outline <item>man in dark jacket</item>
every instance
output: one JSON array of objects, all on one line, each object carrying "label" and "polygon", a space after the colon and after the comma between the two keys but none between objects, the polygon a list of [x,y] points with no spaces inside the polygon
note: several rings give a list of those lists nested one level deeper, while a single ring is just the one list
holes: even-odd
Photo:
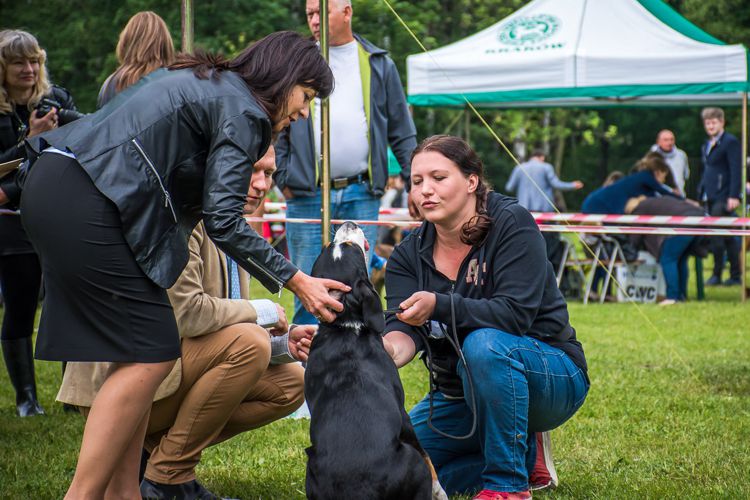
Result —
[{"label": "man in dark jacket", "polygon": [[[330,130],[332,194],[331,211],[332,219],[377,220],[379,203],[388,179],[387,147],[390,145],[401,167],[401,176],[408,181],[410,155],[416,144],[416,134],[396,67],[384,51],[351,31],[352,8],[350,0],[331,0],[329,4],[330,63],[336,82],[335,90],[331,96]],[[287,215],[291,218],[320,218],[321,196],[319,160],[320,152],[320,106],[317,100],[311,108],[311,117],[297,121],[280,137],[276,145],[278,170],[273,177],[287,200]],[[320,225],[304,224],[287,224],[287,237],[291,259],[303,272],[309,272],[320,251],[321,243]],[[306,0],[306,10],[308,25],[314,37],[319,40],[320,21],[318,0]],[[317,322],[296,300],[294,322],[306,324]],[[365,234],[373,248],[377,234],[375,226],[365,226]]]},{"label": "man in dark jacket", "polygon": [[[701,198],[705,203],[710,216],[737,216],[735,211],[740,205],[742,182],[742,161],[741,146],[736,137],[724,130],[725,122],[723,109],[718,108],[705,108],[701,115],[708,138],[702,149],[702,156],[704,171],[700,188]],[[722,284],[729,285],[739,285],[741,281],[740,259],[739,258],[740,244],[738,239],[734,237],[714,238],[714,268],[712,277],[706,281],[706,285],[717,285],[722,283],[721,278],[725,251],[730,265],[730,278]]]}]

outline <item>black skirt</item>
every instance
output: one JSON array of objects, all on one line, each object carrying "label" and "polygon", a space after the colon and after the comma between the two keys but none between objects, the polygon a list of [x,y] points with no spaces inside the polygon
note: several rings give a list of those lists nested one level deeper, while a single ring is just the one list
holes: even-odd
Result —
[{"label": "black skirt", "polygon": [[180,355],[179,337],[173,310],[165,290],[153,283],[140,268],[122,233],[122,224],[116,206],[101,194],[78,162],[61,154],[45,153],[37,160],[28,176],[22,195],[21,212],[24,226],[40,257],[46,293],[42,313],[36,347],[37,359],[64,361],[157,362],[177,359]]}]

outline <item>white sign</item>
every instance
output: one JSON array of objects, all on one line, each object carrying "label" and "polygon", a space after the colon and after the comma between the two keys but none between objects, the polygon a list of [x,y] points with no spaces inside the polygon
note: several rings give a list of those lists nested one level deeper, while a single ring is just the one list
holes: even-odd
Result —
[{"label": "white sign", "polygon": [[661,267],[657,264],[633,264],[617,266],[615,270],[615,276],[622,288],[618,287],[617,294],[618,301],[623,302],[630,300],[643,303],[654,303],[664,297],[666,293],[666,286]]}]

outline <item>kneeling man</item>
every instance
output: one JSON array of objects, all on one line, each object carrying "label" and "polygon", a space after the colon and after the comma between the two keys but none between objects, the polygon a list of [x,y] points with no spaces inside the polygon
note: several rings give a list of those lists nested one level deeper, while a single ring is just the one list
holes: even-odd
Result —
[{"label": "kneeling man", "polygon": [[[142,498],[217,498],[196,481],[194,469],[200,460],[202,450],[244,432],[267,424],[290,414],[302,404],[304,371],[295,361],[305,361],[315,327],[307,325],[289,328],[283,308],[269,300],[248,300],[248,276],[209,240],[201,222],[193,232],[189,240],[190,259],[180,278],[168,292],[174,310],[181,339],[181,358],[158,390],[151,410],[144,448],[150,454],[141,486]],[[85,414],[110,367],[109,363],[69,363],[57,400],[82,407]],[[249,212],[254,211],[264,198],[271,184],[271,175],[276,168],[272,146],[268,153],[255,164],[245,208]]]}]

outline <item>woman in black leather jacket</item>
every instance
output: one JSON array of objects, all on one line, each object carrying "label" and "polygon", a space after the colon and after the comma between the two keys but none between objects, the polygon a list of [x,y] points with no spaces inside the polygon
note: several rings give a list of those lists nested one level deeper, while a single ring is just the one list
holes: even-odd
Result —
[{"label": "woman in black leather jacket", "polygon": [[220,248],[273,292],[285,287],[298,295],[309,311],[329,322],[344,307],[327,293],[330,288],[349,291],[342,283],[314,278],[300,272],[247,225],[242,215],[253,164],[265,153],[273,136],[295,119],[308,116],[310,99],[331,94],[334,77],[315,43],[289,31],[264,37],[230,61],[204,53],[182,56],[167,70],[157,70],[122,92],[98,112],[27,142],[39,159],[6,182],[0,182],[0,204],[4,195],[14,204],[22,188],[21,210],[26,228],[42,259],[47,294],[37,342],[37,358],[54,360],[114,362],[114,367],[94,400],[85,429],[76,472],[68,493],[70,498],[139,497],[138,468],[148,414],[155,390],[171,369],[180,352],[175,318],[165,290],[173,284],[188,260],[187,238],[198,221],[203,219],[207,233]]},{"label": "woman in black leather jacket", "polygon": [[[6,212],[0,216],[0,285],[5,303],[5,310],[0,338],[5,364],[16,393],[17,414],[22,417],[45,414],[37,399],[33,359],[32,336],[41,278],[41,271],[38,259],[16,213]],[[51,85],[47,78],[45,63],[46,55],[33,35],[20,30],[2,30],[0,34],[0,78],[2,85],[0,92],[0,164],[27,157],[22,146],[24,139],[55,128],[58,120],[57,111],[54,107],[43,117],[35,109],[43,97],[49,97],[62,104],[67,109],[76,109],[71,96],[64,89]]]}]

